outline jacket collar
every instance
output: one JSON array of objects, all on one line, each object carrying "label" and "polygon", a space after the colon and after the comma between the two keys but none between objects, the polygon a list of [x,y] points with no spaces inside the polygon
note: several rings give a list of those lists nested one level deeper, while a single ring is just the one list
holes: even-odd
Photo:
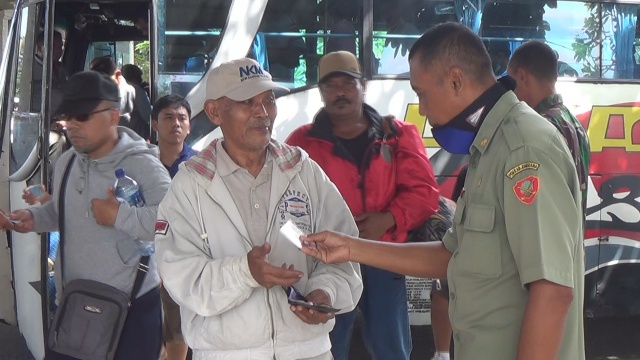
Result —
[{"label": "jacket collar", "polygon": [[[185,167],[190,169],[210,180],[214,179],[217,168],[217,164],[218,156],[216,148],[219,141],[224,139],[220,138],[214,140],[202,151],[185,162]],[[296,147],[292,147],[285,144],[281,144],[272,138],[267,146],[267,150],[281,172],[286,172],[300,165],[302,158],[302,153],[300,149]]]},{"label": "jacket collar", "polygon": [[541,114],[554,107],[556,107],[563,104],[563,102],[562,98],[560,94],[554,94],[549,96],[542,100],[539,104],[534,107],[534,109],[537,113]]},{"label": "jacket collar", "polygon": [[503,95],[488,113],[479,129],[477,134],[471,146],[470,150],[471,156],[477,151],[483,154],[489,146],[491,142],[503,121],[506,116],[513,107],[519,104],[518,99],[512,91],[509,91]]}]

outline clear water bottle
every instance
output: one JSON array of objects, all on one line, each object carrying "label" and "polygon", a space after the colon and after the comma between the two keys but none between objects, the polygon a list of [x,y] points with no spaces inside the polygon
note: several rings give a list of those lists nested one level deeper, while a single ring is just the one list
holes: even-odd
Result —
[{"label": "clear water bottle", "polygon": [[[114,172],[117,178],[114,187],[114,192],[117,199],[121,202],[125,202],[134,207],[141,207],[145,206],[144,198],[136,181],[126,175],[124,169],[118,169]],[[153,241],[149,241],[138,239],[134,239],[134,243],[139,254],[143,256],[147,256],[154,253],[154,245]]]}]

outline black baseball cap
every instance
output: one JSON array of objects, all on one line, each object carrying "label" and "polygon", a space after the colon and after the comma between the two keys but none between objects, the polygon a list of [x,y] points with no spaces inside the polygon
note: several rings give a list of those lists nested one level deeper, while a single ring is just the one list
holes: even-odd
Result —
[{"label": "black baseball cap", "polygon": [[54,115],[77,115],[88,114],[95,110],[102,101],[120,102],[118,86],[114,80],[108,76],[95,71],[82,71],[71,76],[64,86],[62,92],[62,101],[54,113]]}]

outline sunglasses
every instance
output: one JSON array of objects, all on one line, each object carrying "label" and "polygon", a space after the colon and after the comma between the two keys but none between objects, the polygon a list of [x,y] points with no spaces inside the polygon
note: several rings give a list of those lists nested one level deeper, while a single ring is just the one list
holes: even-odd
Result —
[{"label": "sunglasses", "polygon": [[79,122],[84,122],[88,121],[91,117],[93,115],[111,110],[117,109],[113,107],[110,108],[109,108],[98,110],[85,114],[69,115],[65,115],[64,118],[68,121],[75,120]]}]

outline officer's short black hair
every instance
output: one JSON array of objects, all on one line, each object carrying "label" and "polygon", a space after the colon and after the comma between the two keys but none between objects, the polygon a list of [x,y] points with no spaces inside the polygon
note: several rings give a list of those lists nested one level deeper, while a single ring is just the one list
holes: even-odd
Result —
[{"label": "officer's short black hair", "polygon": [[489,79],[493,79],[493,74],[490,57],[480,37],[464,25],[457,23],[450,22],[437,25],[427,31],[415,42],[410,51],[409,56],[410,61],[415,57],[419,58],[422,65],[426,68],[431,68],[434,66],[452,66],[459,67],[464,73],[468,77],[481,81]]},{"label": "officer's short black hair", "polygon": [[535,78],[552,82],[557,81],[557,68],[558,64],[556,52],[550,46],[543,42],[535,40],[531,40],[524,43],[515,50],[510,60],[508,67],[515,71],[522,68],[532,74]]},{"label": "officer's short black hair", "polygon": [[152,110],[151,116],[152,120],[158,121],[159,114],[163,109],[175,107],[181,107],[185,108],[187,112],[190,120],[191,118],[191,108],[189,102],[181,96],[175,94],[171,94],[162,97],[157,100],[154,104]]}]

